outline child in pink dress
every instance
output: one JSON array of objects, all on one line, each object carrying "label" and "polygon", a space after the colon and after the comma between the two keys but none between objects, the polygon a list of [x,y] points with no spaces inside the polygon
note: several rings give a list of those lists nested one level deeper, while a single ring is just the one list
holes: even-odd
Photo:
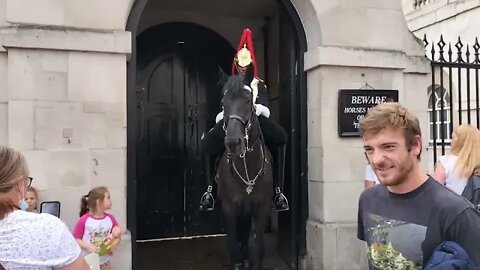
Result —
[{"label": "child in pink dress", "polygon": [[113,243],[107,255],[100,254],[100,270],[110,270],[111,268],[110,261],[114,251],[119,242],[121,234],[121,230],[114,216],[104,211],[111,209],[111,203],[109,191],[106,187],[97,187],[93,189],[86,195],[82,197],[81,202],[80,218],[74,229],[73,234],[77,242],[84,252],[85,253],[91,253],[93,252],[100,253],[100,247],[102,243],[106,244],[108,246]]}]

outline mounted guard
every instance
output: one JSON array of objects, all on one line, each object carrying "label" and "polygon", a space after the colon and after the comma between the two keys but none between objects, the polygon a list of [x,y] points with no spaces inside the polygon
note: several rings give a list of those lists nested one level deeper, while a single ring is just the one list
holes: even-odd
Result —
[{"label": "mounted guard", "polygon": [[[273,208],[277,211],[285,211],[289,209],[288,201],[282,192],[284,180],[284,174],[286,147],[288,136],[284,128],[272,121],[270,117],[268,90],[264,81],[258,77],[258,71],[250,29],[246,28],[240,40],[232,65],[232,75],[239,74],[244,76],[247,69],[252,65],[254,72],[254,78],[250,84],[252,92],[256,114],[266,143],[270,148],[277,147],[275,165],[277,169],[277,174],[274,180],[274,189]],[[210,131],[202,136],[201,147],[204,154],[205,164],[206,180],[208,185],[207,190],[201,197],[199,211],[210,211],[214,209],[215,200],[212,194],[213,187],[212,180],[210,173],[211,156],[218,156],[225,151],[224,140],[225,136],[224,123],[224,112],[222,111],[216,117],[216,124]]]}]

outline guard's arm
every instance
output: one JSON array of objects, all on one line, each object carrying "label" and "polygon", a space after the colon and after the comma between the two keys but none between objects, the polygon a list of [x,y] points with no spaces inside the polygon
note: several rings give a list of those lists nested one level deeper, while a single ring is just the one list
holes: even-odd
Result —
[{"label": "guard's arm", "polygon": [[266,117],[267,118],[269,118],[270,114],[270,112],[269,108],[261,104],[255,104],[255,111],[257,116],[262,115]]},{"label": "guard's arm", "polygon": [[260,81],[258,84],[258,94],[256,102],[256,104],[261,104],[265,106],[265,107],[269,107],[269,99],[268,90],[266,85],[264,82]]}]

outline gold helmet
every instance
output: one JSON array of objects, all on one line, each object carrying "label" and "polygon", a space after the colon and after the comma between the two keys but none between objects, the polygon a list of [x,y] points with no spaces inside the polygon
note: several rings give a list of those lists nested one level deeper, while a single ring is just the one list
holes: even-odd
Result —
[{"label": "gold helmet", "polygon": [[232,75],[237,72],[237,67],[245,67],[251,64],[253,64],[254,71],[254,75],[257,76],[257,68],[256,61],[252,39],[252,33],[249,28],[245,28],[239,43],[237,49],[232,65]]}]

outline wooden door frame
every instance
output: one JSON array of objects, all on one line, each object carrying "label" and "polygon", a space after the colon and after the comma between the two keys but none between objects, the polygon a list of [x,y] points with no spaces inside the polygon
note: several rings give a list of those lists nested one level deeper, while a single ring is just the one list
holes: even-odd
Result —
[{"label": "wooden door frame", "polygon": [[[131,233],[132,263],[132,270],[137,269],[137,251],[136,234],[137,226],[136,221],[137,217],[136,212],[137,185],[136,172],[136,142],[137,138],[136,111],[136,92],[138,88],[136,81],[137,54],[136,41],[139,23],[146,6],[150,0],[135,0],[130,11],[125,30],[131,32],[131,53],[129,59],[127,59],[127,164],[127,228]],[[301,162],[299,192],[303,196],[299,196],[300,201],[299,206],[300,211],[299,232],[298,255],[303,256],[306,251],[306,222],[308,218],[308,189],[307,152],[308,148],[307,141],[307,77],[304,68],[304,54],[307,50],[307,42],[305,33],[301,19],[290,0],[278,0],[279,4],[284,6],[290,15],[295,29],[299,51],[298,68],[301,110],[299,117],[301,130],[300,153]]]}]

